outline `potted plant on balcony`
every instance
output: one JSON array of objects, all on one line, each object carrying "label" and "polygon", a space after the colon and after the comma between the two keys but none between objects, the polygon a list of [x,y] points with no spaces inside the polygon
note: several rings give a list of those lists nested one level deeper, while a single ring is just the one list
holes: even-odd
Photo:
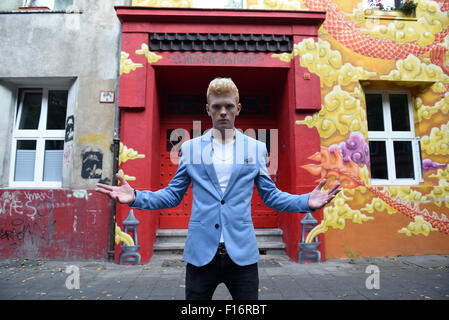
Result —
[{"label": "potted plant on balcony", "polygon": [[417,7],[417,2],[416,4],[413,0],[409,0],[409,1],[402,2],[400,6],[396,9],[407,15],[412,15],[415,11]]}]

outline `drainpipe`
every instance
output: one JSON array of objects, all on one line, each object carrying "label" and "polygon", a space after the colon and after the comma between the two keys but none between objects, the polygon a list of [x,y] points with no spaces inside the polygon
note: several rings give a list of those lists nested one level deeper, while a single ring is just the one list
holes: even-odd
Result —
[{"label": "drainpipe", "polygon": [[[120,115],[118,103],[119,84],[120,78],[120,57],[121,53],[122,31],[122,27],[120,22],[120,27],[118,53],[118,72],[116,86],[115,113],[115,119],[114,126],[112,151],[113,153],[113,168],[112,185],[115,186],[117,185],[117,180],[115,175],[118,171],[119,161],[120,133]],[[108,248],[108,261],[112,263],[115,259],[115,235],[116,213],[116,201],[110,199],[110,230]]]}]

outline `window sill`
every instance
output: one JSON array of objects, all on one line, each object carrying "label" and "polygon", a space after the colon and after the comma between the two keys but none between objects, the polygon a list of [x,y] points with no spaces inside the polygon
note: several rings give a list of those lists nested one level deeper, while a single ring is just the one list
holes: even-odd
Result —
[{"label": "window sill", "polygon": [[62,187],[62,183],[60,182],[35,184],[35,185],[28,183],[16,183],[18,182],[9,185],[9,186],[1,188],[2,189],[63,189]]},{"label": "window sill", "polygon": [[20,10],[50,10],[50,8],[48,7],[19,7]]},{"label": "window sill", "polygon": [[414,186],[419,185],[422,181],[413,180],[407,179],[402,180],[404,181],[398,180],[391,181],[387,180],[381,180],[371,179],[371,185],[377,187],[385,187],[404,186]]},{"label": "window sill", "polygon": [[364,11],[365,19],[371,19],[392,20],[417,21],[416,12],[414,12],[410,14],[406,14],[400,11],[396,10],[388,11],[376,9],[365,9]]},{"label": "window sill", "polygon": [[55,14],[82,14],[83,12],[79,10],[52,10],[47,7],[20,7],[19,9],[15,10],[0,10],[0,14],[34,14],[38,13]]}]

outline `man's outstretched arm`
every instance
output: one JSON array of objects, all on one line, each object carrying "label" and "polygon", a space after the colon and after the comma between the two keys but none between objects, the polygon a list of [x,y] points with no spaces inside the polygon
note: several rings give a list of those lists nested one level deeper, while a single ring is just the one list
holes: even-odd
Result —
[{"label": "man's outstretched arm", "polygon": [[260,164],[260,172],[256,178],[255,183],[262,200],[265,205],[277,211],[284,212],[311,212],[322,208],[328,203],[341,191],[340,184],[338,184],[328,191],[321,191],[322,187],[326,184],[327,180],[323,179],[313,191],[309,193],[300,195],[296,195],[281,191],[276,186],[269,175],[267,165],[268,161],[266,147],[264,143],[260,151],[262,154]]},{"label": "man's outstretched arm", "polygon": [[318,186],[314,188],[314,190],[310,193],[308,201],[309,208],[313,210],[317,210],[322,208],[327,204],[341,191],[340,186],[340,184],[335,185],[331,190],[327,191],[321,191],[322,187],[326,184],[327,180],[328,179],[325,179],[321,180]]},{"label": "man's outstretched arm", "polygon": [[122,176],[117,173],[116,178],[120,181],[121,185],[119,186],[111,186],[99,183],[97,185],[96,191],[106,195],[110,198],[122,204],[130,204],[135,201],[135,197],[134,190],[127,182]]},{"label": "man's outstretched arm", "polygon": [[122,186],[111,186],[99,183],[98,182],[96,191],[105,194],[110,198],[123,204],[127,204],[133,208],[147,210],[152,210],[176,207],[181,202],[184,195],[191,182],[190,176],[187,171],[187,167],[184,163],[183,159],[180,155],[180,159],[177,171],[175,175],[166,188],[155,191],[139,191],[134,189],[128,184],[124,178],[117,174],[116,176],[119,180]]}]

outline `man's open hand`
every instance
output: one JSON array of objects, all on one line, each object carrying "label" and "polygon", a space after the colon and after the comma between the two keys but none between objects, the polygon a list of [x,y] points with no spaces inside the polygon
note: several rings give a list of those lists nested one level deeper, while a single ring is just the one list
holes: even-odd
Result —
[{"label": "man's open hand", "polygon": [[311,192],[309,197],[308,204],[310,209],[315,210],[320,209],[330,202],[341,190],[340,188],[340,184],[338,184],[331,189],[331,190],[323,192],[321,189],[326,183],[328,181],[324,178],[315,189]]},{"label": "man's open hand", "polygon": [[102,193],[106,195],[110,198],[122,204],[129,204],[135,201],[134,194],[134,190],[120,174],[116,174],[116,178],[121,182],[121,186],[111,186],[99,183],[97,185],[96,191]]}]

